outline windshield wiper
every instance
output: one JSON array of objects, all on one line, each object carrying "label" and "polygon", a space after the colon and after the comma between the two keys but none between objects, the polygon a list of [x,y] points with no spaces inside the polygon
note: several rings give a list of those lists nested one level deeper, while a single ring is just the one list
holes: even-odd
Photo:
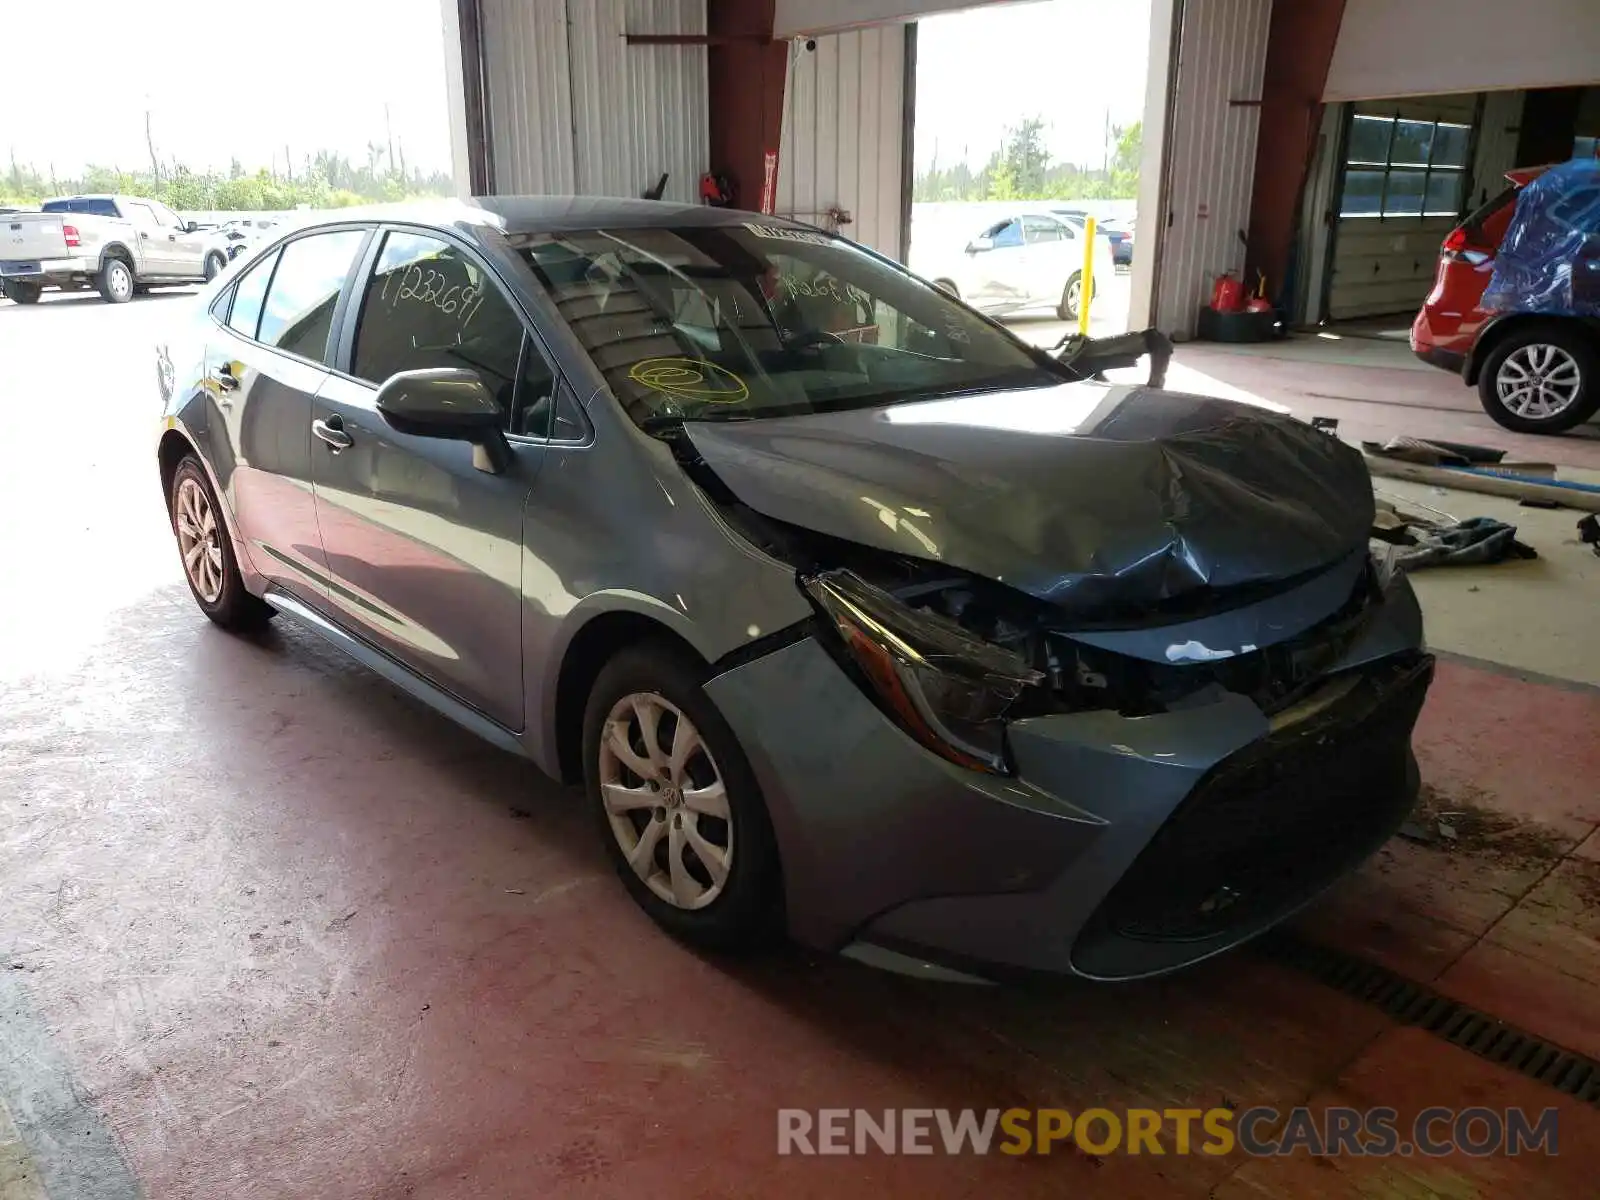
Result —
[{"label": "windshield wiper", "polygon": [[720,423],[751,420],[760,414],[707,412],[691,414],[656,414],[642,418],[638,423],[643,432],[651,433],[667,429],[676,429],[689,422]]}]

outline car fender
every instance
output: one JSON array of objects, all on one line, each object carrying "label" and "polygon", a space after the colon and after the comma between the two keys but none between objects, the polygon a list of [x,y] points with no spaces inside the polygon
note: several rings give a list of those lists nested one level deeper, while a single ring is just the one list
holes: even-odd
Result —
[{"label": "car fender", "polygon": [[668,602],[645,592],[631,589],[608,588],[585,595],[567,612],[554,636],[549,638],[537,660],[525,664],[525,690],[528,697],[526,725],[521,740],[527,754],[543,771],[558,779],[561,775],[558,718],[558,697],[561,676],[573,645],[582,631],[598,619],[621,613],[646,618],[678,637],[709,663],[718,658],[721,648],[707,644],[706,631]]},{"label": "car fender", "polygon": [[1484,324],[1478,332],[1463,362],[1462,373],[1464,382],[1469,386],[1475,386],[1479,380],[1482,364],[1501,339],[1520,326],[1535,322],[1556,322],[1579,325],[1587,329],[1596,340],[1600,342],[1600,318],[1585,316],[1519,311],[1495,313]]},{"label": "car fender", "polygon": [[140,259],[137,253],[122,241],[112,240],[105,243],[99,247],[96,269],[97,273],[104,270],[107,258],[112,257],[114,251],[121,251],[122,255],[130,264],[136,277],[140,272]]}]

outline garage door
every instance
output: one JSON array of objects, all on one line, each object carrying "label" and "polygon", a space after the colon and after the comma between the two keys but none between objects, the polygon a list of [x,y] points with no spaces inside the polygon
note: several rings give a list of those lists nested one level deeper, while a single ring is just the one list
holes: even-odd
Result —
[{"label": "garage door", "polygon": [[1432,287],[1439,245],[1470,201],[1472,152],[1479,98],[1471,94],[1404,100],[1361,101],[1353,105],[1346,140],[1345,167],[1339,200],[1328,314],[1334,320],[1415,311]]},{"label": "garage door", "polygon": [[1391,96],[1578,85],[1600,82],[1600,5],[1587,0],[1347,0],[1324,92],[1325,101]]}]

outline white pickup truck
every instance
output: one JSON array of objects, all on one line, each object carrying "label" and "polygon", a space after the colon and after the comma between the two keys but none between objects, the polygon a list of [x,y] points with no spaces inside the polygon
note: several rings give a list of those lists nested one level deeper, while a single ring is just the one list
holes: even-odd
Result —
[{"label": "white pickup truck", "polygon": [[210,280],[227,265],[228,253],[219,235],[182,219],[159,201],[124,195],[86,195],[45,200],[38,212],[0,213],[0,293],[20,304],[36,303],[45,287],[73,290],[92,285],[108,303],[123,303],[154,286],[195,283]]}]

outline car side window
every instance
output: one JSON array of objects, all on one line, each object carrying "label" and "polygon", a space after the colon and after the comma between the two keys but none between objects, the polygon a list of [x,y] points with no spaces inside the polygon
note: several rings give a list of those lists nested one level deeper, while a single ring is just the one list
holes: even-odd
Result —
[{"label": "car side window", "polygon": [[334,309],[365,235],[361,230],[345,230],[307,235],[284,246],[262,310],[257,341],[317,362],[325,362]]},{"label": "car side window", "polygon": [[360,307],[351,373],[377,386],[401,371],[442,367],[468,369],[477,373],[507,414],[507,432],[543,439],[549,435],[556,375],[509,301],[477,260],[447,240],[424,234],[390,230],[386,237]]},{"label": "car side window", "polygon": [[159,202],[153,200],[150,205],[158,224],[164,226],[181,227],[183,223],[172,210]]},{"label": "car side window", "polygon": [[997,224],[988,235],[991,239],[993,246],[997,248],[1019,246],[1023,244],[1023,236],[1020,220],[1014,219]]},{"label": "car side window", "polygon": [[242,336],[255,340],[264,299],[280,252],[275,251],[248,269],[235,285],[227,325]]},{"label": "car side window", "polygon": [[1064,231],[1062,225],[1048,218],[1028,217],[1023,221],[1025,241],[1030,244],[1057,242],[1063,239]]},{"label": "car side window", "polygon": [[154,213],[148,205],[140,202],[129,202],[127,206],[129,219],[136,225],[148,229],[158,228],[158,223]]}]

